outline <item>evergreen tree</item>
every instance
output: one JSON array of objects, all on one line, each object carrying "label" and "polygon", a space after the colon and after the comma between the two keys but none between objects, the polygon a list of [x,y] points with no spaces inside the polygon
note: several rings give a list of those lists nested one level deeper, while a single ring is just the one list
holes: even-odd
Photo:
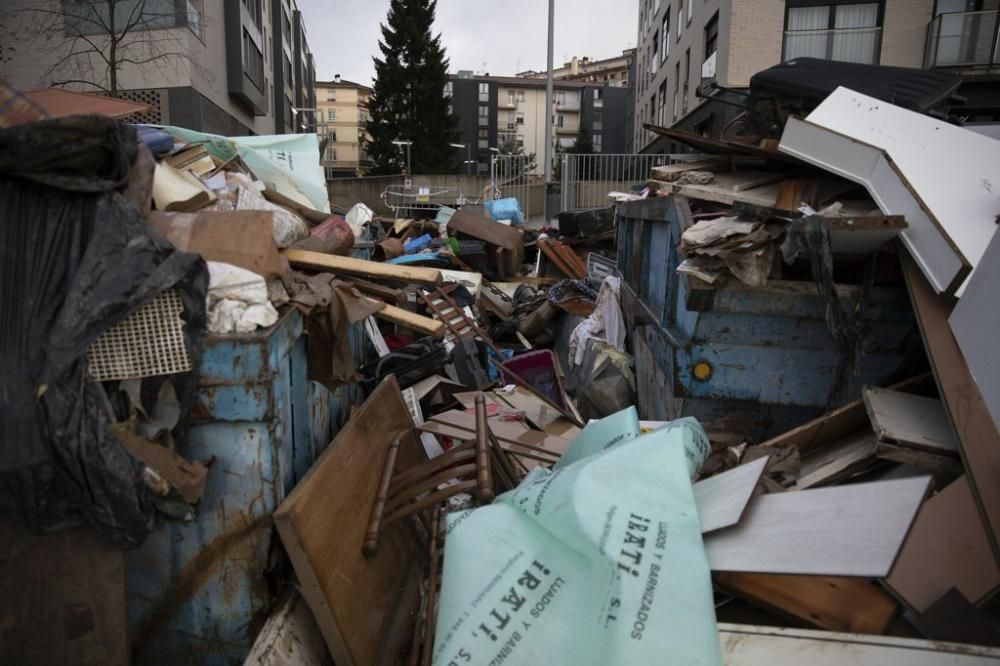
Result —
[{"label": "evergreen tree", "polygon": [[369,107],[371,117],[367,126],[371,140],[368,145],[368,152],[374,163],[373,174],[399,174],[406,166],[406,151],[393,144],[394,140],[411,141],[411,172],[421,174],[448,173],[455,171],[454,150],[449,144],[458,141],[457,120],[449,110],[449,100],[444,93],[449,64],[438,36],[431,34],[437,0],[391,0],[387,21],[381,27],[383,39],[378,43],[383,58],[375,58],[376,78]]}]

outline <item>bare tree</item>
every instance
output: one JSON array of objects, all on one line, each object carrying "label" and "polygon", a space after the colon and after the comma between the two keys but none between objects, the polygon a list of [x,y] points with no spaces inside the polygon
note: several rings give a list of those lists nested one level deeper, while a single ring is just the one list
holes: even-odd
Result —
[{"label": "bare tree", "polygon": [[119,92],[122,69],[133,66],[145,74],[152,68],[177,72],[183,67],[204,71],[196,61],[190,58],[186,42],[186,26],[197,34],[204,29],[201,16],[190,2],[171,0],[23,0],[15,11],[19,16],[20,36],[47,66],[43,75],[45,85],[58,86],[72,83],[88,85],[114,96]]}]

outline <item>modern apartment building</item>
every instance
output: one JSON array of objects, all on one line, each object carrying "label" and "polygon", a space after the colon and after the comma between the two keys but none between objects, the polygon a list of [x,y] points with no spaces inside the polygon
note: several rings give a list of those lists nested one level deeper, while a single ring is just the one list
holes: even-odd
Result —
[{"label": "modern apartment building", "polygon": [[644,121],[716,137],[740,109],[696,96],[701,83],[712,80],[722,88],[746,90],[752,74],[784,61],[802,57],[920,68],[945,67],[960,70],[965,81],[960,92],[970,99],[965,112],[976,119],[996,119],[1000,106],[1000,59],[998,55],[998,0],[682,0],[640,0],[635,78],[636,101],[633,139],[636,149],[645,152],[687,151],[682,145],[672,144],[643,129]]},{"label": "modern apartment building", "polygon": [[[490,156],[502,146],[511,143],[522,148],[525,154],[535,153],[537,165],[534,174],[540,174],[544,171],[546,94],[546,81],[542,79],[475,75],[471,72],[464,71],[450,77],[445,93],[451,97],[453,111],[459,117],[460,141],[466,148],[456,148],[456,162],[461,163],[469,162],[463,172],[489,174]],[[553,116],[553,140],[556,151],[565,150],[574,146],[582,128],[586,128],[593,142],[595,152],[624,153],[630,150],[628,131],[630,90],[597,82],[560,80],[554,85]]]},{"label": "modern apartment building", "polygon": [[[114,25],[131,27],[119,50],[118,97],[148,103],[151,110],[140,119],[144,122],[175,125],[223,135],[241,135],[312,131],[313,85],[315,70],[302,19],[294,0],[117,0]],[[9,13],[0,25],[0,41],[15,48],[0,63],[0,75],[21,90],[59,85],[93,93],[109,87],[107,55],[109,3],[72,3],[59,0],[19,0],[19,12]]]},{"label": "modern apartment building", "polygon": [[363,176],[371,166],[371,161],[367,155],[366,146],[370,138],[365,128],[369,118],[369,102],[372,92],[371,87],[341,79],[339,75],[331,82],[316,82],[315,86],[317,135],[328,141],[321,160],[328,178]]},{"label": "modern apartment building", "polygon": [[[580,58],[575,56],[561,67],[553,69],[553,77],[557,80],[570,80],[603,83],[609,86],[628,87],[630,78],[632,64],[636,49],[632,48],[621,51],[621,55],[606,59],[592,60],[587,56]],[[520,78],[547,79],[547,71],[541,71],[529,70],[515,75]]]}]

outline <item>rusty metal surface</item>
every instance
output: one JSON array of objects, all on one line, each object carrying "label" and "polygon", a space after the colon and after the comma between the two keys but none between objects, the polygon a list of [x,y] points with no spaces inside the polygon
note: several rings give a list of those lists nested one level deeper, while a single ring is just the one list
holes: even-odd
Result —
[{"label": "rusty metal surface", "polygon": [[274,327],[250,335],[208,337],[201,364],[202,375],[195,416],[183,453],[192,460],[214,459],[195,522],[166,521],[140,548],[126,554],[129,630],[134,664],[242,664],[273,601],[265,576],[272,542],[271,513],[302,476],[332,434],[351,394],[345,391],[334,395],[306,379],[306,357],[301,315],[289,309]]}]

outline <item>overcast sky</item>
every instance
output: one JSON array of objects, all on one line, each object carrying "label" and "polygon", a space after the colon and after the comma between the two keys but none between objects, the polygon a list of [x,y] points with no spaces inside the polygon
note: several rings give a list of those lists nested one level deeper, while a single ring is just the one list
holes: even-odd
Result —
[{"label": "overcast sky", "polygon": [[[544,70],[546,62],[547,2],[543,0],[438,0],[434,31],[440,33],[449,58],[451,73],[463,69],[488,72],[494,75],[511,75],[527,69]],[[348,80],[369,84],[374,75],[372,56],[378,52],[379,26],[386,18],[390,0],[296,0],[305,20],[309,45],[315,57],[317,80],[330,80],[337,74]],[[611,57],[635,45],[638,16],[638,0],[556,0],[554,63],[557,67],[575,55],[597,59]]]}]

